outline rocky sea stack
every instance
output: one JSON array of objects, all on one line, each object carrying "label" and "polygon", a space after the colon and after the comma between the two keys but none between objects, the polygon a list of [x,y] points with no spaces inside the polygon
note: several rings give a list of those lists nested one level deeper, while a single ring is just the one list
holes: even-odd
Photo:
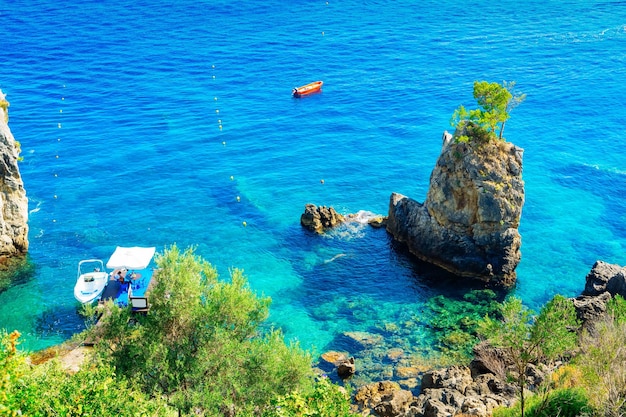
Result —
[{"label": "rocky sea stack", "polygon": [[8,126],[8,103],[0,89],[0,153],[3,157],[0,161],[0,264],[5,263],[8,258],[23,255],[28,251],[28,202],[18,166],[19,154],[19,144],[15,140]]},{"label": "rocky sea stack", "polygon": [[406,243],[411,253],[423,260],[443,268],[459,276],[475,278],[486,281],[491,285],[508,287],[514,285],[516,278],[515,270],[521,258],[521,238],[518,230],[524,199],[524,183],[522,179],[522,149],[504,140],[478,141],[461,141],[457,139],[466,133],[457,131],[454,136],[444,132],[442,150],[430,179],[430,186],[426,200],[423,204],[401,194],[392,193],[390,203],[387,230],[396,240]]}]

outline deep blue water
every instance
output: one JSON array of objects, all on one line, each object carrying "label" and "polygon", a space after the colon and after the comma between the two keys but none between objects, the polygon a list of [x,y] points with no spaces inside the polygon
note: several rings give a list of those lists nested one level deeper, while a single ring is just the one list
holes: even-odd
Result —
[{"label": "deep blue water", "polygon": [[[62,341],[83,327],[72,294],[78,260],[93,257],[107,258],[116,246],[193,246],[227,278],[231,267],[244,269],[252,288],[273,298],[270,322],[284,329],[286,336],[317,352],[333,348],[341,331],[381,329],[385,324],[413,320],[419,324],[423,305],[432,295],[454,293],[447,281],[394,247],[385,231],[354,224],[320,238],[303,230],[298,221],[306,203],[334,206],[341,213],[369,212],[386,215],[390,193],[397,191],[423,201],[449,118],[459,104],[473,107],[472,82],[514,80],[528,99],[512,112],[504,136],[524,149],[526,199],[521,226],[523,256],[515,292],[535,309],[555,294],[576,295],[584,288],[584,277],[596,259],[626,265],[626,106],[626,2],[614,1],[434,1],[179,1],[90,0],[78,2],[0,0],[1,87],[11,104],[9,124],[24,153],[21,171],[29,199],[30,255],[37,274],[0,294],[0,327],[22,331],[25,348],[38,349]],[[301,99],[290,97],[292,87],[323,79],[323,93]],[[425,329],[417,325],[411,343],[425,343]]]}]

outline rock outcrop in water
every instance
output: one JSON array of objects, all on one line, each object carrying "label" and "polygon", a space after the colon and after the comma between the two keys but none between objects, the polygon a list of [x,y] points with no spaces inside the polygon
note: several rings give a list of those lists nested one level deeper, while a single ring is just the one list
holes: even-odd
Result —
[{"label": "rock outcrop in water", "polygon": [[0,89],[0,153],[2,157],[0,164],[0,264],[5,262],[9,258],[25,254],[28,249],[28,202],[18,166],[19,151],[18,146],[8,126],[8,103]]},{"label": "rock outcrop in water", "polygon": [[524,198],[524,183],[522,179],[522,158],[523,150],[508,142],[494,140],[487,143],[457,142],[458,132],[453,136],[445,132],[440,156],[430,178],[430,186],[426,200],[423,204],[401,194],[392,193],[386,230],[397,240],[406,243],[410,252],[419,258],[443,268],[459,276],[477,278],[498,286],[512,286],[516,279],[515,269],[521,258],[521,238],[518,230]]},{"label": "rock outcrop in water", "polygon": [[301,216],[301,225],[309,230],[319,233],[321,233],[325,230],[336,226],[345,220],[344,216],[336,212],[336,210],[332,207],[321,206],[319,207],[313,204],[306,204],[304,213]]}]

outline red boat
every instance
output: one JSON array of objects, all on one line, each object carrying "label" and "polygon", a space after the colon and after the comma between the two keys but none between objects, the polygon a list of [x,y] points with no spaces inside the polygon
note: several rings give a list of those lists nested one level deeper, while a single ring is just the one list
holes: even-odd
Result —
[{"label": "red boat", "polygon": [[305,85],[300,87],[294,88],[292,91],[293,96],[298,98],[304,96],[315,93],[320,91],[323,83],[322,81],[317,81]]}]

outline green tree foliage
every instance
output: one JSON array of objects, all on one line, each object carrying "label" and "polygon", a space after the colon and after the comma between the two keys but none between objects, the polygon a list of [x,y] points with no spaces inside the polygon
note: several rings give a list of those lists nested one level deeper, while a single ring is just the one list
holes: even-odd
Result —
[{"label": "green tree foliage", "polygon": [[181,251],[174,245],[155,257],[158,269],[155,275],[155,284],[150,293],[150,311],[144,315],[133,315],[130,310],[108,305],[100,324],[97,328],[99,340],[97,349],[102,360],[116,369],[118,373],[139,384],[145,393],[164,397],[181,413],[203,412],[209,415],[221,415],[229,410],[239,412],[255,407],[265,408],[277,395],[285,395],[297,389],[307,391],[314,382],[311,366],[311,357],[296,345],[287,346],[278,330],[262,335],[258,327],[268,316],[269,298],[258,297],[251,291],[241,270],[234,269],[228,282],[219,280],[216,270],[207,262],[195,255],[193,248]]},{"label": "green tree foliage", "polygon": [[14,398],[14,393],[18,390],[17,385],[24,371],[24,356],[17,348],[19,341],[20,333],[15,331],[8,335],[4,329],[0,334],[0,417],[9,417],[18,416],[21,414]]},{"label": "green tree foliage", "polygon": [[313,389],[308,392],[293,392],[287,395],[278,397],[272,401],[272,405],[264,411],[263,417],[291,417],[296,416],[319,417],[358,417],[359,415],[351,411],[350,402],[350,395],[345,389],[330,382],[327,378],[323,377],[318,380]]},{"label": "green tree foliage", "polygon": [[475,81],[473,87],[473,95],[480,108],[469,110],[462,106],[456,109],[452,117],[451,124],[456,128],[463,128],[467,134],[459,136],[458,141],[467,141],[471,138],[483,142],[497,138],[502,140],[505,125],[510,116],[510,112],[525,99],[526,95],[514,93],[515,82],[491,83],[484,81]]},{"label": "green tree foliage", "polygon": [[8,336],[5,331],[1,336],[0,357],[0,416],[5,417],[28,416],[129,416],[167,416],[173,413],[161,399],[153,399],[133,389],[131,385],[122,378],[117,377],[111,369],[103,366],[96,367],[90,366],[74,374],[63,370],[56,359],[37,366],[26,366],[26,354],[17,349],[19,333],[15,331]]},{"label": "green tree foliage", "polygon": [[525,390],[527,386],[527,377],[526,370],[529,364],[544,361],[550,362],[557,359],[576,346],[577,336],[574,330],[578,327],[575,310],[573,304],[563,297],[557,295],[542,308],[539,314],[535,316],[533,312],[523,305],[521,299],[514,297],[510,297],[502,304],[501,315],[501,320],[491,318],[487,316],[479,325],[479,333],[493,345],[507,351],[515,366],[515,372],[514,376],[519,390],[521,416],[524,417],[525,409]]}]

